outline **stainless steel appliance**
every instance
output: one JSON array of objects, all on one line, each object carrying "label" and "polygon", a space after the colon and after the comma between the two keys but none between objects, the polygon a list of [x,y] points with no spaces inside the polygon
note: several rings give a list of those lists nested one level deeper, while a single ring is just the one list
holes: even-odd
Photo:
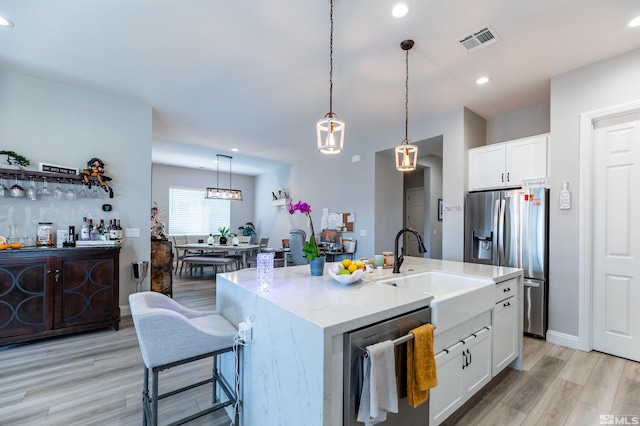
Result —
[{"label": "stainless steel appliance", "polygon": [[517,189],[500,191],[472,192],[467,195],[465,210],[465,262],[522,268],[524,272],[524,331],[529,334],[545,338],[547,329],[548,259],[548,232],[549,190],[543,188]]},{"label": "stainless steel appliance", "polygon": [[[344,334],[344,389],[343,426],[363,426],[356,420],[359,406],[363,380],[363,371],[364,349],[368,346],[382,341],[399,339],[396,342],[405,342],[409,339],[401,339],[412,329],[431,321],[431,309],[427,307],[372,325]],[[428,401],[415,408],[411,407],[407,401],[406,390],[406,343],[398,343],[395,348],[396,364],[396,377],[398,381],[398,413],[388,413],[386,421],[379,424],[387,426],[427,425],[429,420],[429,405]]]}]

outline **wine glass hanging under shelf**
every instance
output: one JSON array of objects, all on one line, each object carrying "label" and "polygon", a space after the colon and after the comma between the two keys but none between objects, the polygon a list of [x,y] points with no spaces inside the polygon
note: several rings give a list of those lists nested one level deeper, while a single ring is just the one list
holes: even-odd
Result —
[{"label": "wine glass hanging under shelf", "polygon": [[[59,187],[63,183],[80,184],[84,184],[85,175],[80,175],[61,173],[26,170],[0,169],[0,177],[6,180],[27,181],[34,181],[45,182],[44,188],[47,182],[57,182]],[[105,183],[112,180],[106,176],[100,176],[105,185],[101,186],[97,177],[93,176],[86,176],[88,179],[87,187],[101,187],[100,193],[93,190],[91,194],[95,195],[87,198],[97,198],[103,189],[109,199],[114,197],[113,188]],[[76,199],[76,197],[65,196],[67,197],[57,199],[65,199],[67,200]],[[31,198],[31,200],[39,200],[40,196]],[[17,198],[23,198],[18,196]]]},{"label": "wine glass hanging under shelf", "polygon": [[[75,175],[62,173],[46,172],[26,170],[0,169],[0,176],[9,179],[29,180],[31,178],[40,180],[45,179],[49,182],[63,181],[84,182],[84,175]],[[98,183],[97,177],[89,176],[90,183]],[[111,181],[111,178],[106,176],[100,176],[104,182]]]}]

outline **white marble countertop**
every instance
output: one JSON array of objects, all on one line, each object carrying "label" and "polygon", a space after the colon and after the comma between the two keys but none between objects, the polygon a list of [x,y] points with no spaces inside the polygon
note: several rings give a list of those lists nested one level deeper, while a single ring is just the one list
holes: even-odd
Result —
[{"label": "white marble countertop", "polygon": [[[350,285],[345,285],[333,280],[326,270],[324,275],[319,277],[310,276],[309,265],[274,269],[273,288],[268,292],[257,291],[257,269],[247,269],[221,274],[224,278],[260,297],[323,329],[326,335],[336,335],[421,308],[428,306],[433,298],[427,294],[376,283],[375,280],[393,276],[392,269],[384,269],[381,276],[376,271],[366,274],[363,280]],[[435,270],[448,273],[479,276],[499,282],[521,275],[520,269],[498,267],[476,264],[409,257],[405,257],[400,273],[421,272]],[[326,268],[332,263],[327,263]]]}]

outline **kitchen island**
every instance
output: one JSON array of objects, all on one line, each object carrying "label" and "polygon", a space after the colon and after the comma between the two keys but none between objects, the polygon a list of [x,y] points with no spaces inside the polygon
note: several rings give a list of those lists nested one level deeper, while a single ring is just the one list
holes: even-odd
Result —
[{"label": "kitchen island", "polygon": [[[257,288],[256,269],[248,269],[218,275],[216,289],[217,311],[235,325],[250,318],[252,327],[252,341],[244,348],[241,374],[242,424],[246,426],[268,424],[342,425],[343,384],[343,334],[350,331],[429,306],[433,299],[433,295],[374,282],[392,276],[392,270],[384,270],[382,276],[376,273],[366,274],[365,280],[351,285],[344,285],[334,281],[327,273],[319,278],[310,276],[308,266],[275,269],[272,288],[269,292],[259,292]],[[407,257],[400,271],[407,274],[436,270],[449,273],[478,276],[498,282],[521,277],[521,270],[483,265]],[[228,356],[224,361],[223,374],[232,378],[232,361]]]}]

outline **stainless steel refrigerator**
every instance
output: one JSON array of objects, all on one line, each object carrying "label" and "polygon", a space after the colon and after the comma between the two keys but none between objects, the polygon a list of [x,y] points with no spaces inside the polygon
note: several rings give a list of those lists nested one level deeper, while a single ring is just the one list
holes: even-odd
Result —
[{"label": "stainless steel refrigerator", "polygon": [[469,262],[520,268],[524,269],[524,332],[533,335],[545,338],[547,329],[548,259],[548,232],[549,190],[542,188],[518,189],[469,193],[466,200],[465,211],[465,261]]}]

